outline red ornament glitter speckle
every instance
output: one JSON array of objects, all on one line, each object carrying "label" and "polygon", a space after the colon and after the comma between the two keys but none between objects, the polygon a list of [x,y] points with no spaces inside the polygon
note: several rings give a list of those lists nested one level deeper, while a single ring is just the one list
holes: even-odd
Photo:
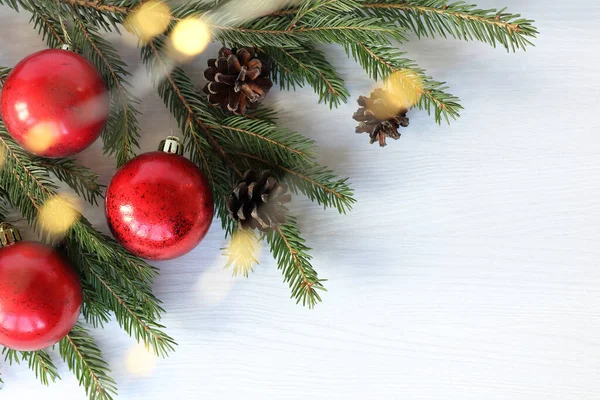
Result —
[{"label": "red ornament glitter speckle", "polygon": [[62,337],[66,336],[75,324],[80,313],[82,302],[82,292],[79,278],[68,262],[52,247],[37,242],[20,242],[0,249],[0,344],[11,349],[26,351],[39,350],[57,343]]},{"label": "red ornament glitter speckle", "polygon": [[37,52],[25,58],[14,67],[4,83],[1,100],[1,111],[3,120],[9,133],[25,149],[35,154],[46,157],[66,157],[82,151],[93,143],[100,135],[107,120],[109,110],[108,91],[105,83],[98,71],[85,58],[71,51],[50,49]]},{"label": "red ornament glitter speckle", "polygon": [[108,224],[114,236],[127,250],[140,257],[153,260],[166,260],[181,256],[192,250],[204,237],[208,231],[213,217],[214,207],[212,195],[207,180],[196,165],[180,155],[158,151],[141,155],[129,161],[118,171],[107,189],[105,207]]}]

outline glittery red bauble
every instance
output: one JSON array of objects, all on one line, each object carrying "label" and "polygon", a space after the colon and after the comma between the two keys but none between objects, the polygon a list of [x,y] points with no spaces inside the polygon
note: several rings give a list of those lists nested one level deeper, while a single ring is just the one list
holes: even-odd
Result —
[{"label": "glittery red bauble", "polygon": [[34,242],[20,242],[0,249],[0,344],[11,349],[26,351],[38,350],[52,345],[68,334],[77,321],[82,305],[82,290],[79,278],[68,262],[50,246]]},{"label": "glittery red bauble", "polygon": [[67,157],[79,152],[91,145],[100,135],[108,117],[109,108],[107,87],[99,72],[85,58],[71,51],[51,49],[41,51],[28,56],[16,65],[6,79],[1,94],[1,111],[3,120],[10,135],[25,149],[35,154],[46,157]]},{"label": "glittery red bauble", "polygon": [[105,208],[108,224],[115,238],[130,252],[145,259],[158,260],[172,259],[183,255],[192,250],[204,237],[209,229],[213,217],[214,207],[212,195],[207,181],[200,169],[192,162],[179,155],[158,151],[141,155],[131,160],[118,170],[107,190],[105,204]]}]

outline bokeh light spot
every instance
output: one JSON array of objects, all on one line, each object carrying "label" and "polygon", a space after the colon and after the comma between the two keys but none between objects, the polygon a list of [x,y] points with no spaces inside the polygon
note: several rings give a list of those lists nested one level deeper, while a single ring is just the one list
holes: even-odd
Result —
[{"label": "bokeh light spot", "polygon": [[254,231],[250,230],[238,230],[232,235],[229,247],[225,251],[224,255],[228,257],[226,268],[231,267],[233,268],[233,275],[242,275],[247,276],[253,269],[254,265],[258,264],[258,258],[261,249],[259,240]]},{"label": "bokeh light spot", "polygon": [[58,239],[65,235],[74,223],[79,219],[81,215],[75,207],[77,199],[71,196],[60,194],[47,200],[40,209],[38,217],[38,221],[40,228],[44,234],[48,235],[52,239]]},{"label": "bokeh light spot", "polygon": [[126,366],[129,373],[138,376],[147,376],[151,374],[156,367],[157,359],[156,355],[150,351],[147,347],[142,344],[137,344],[129,350],[126,357]]},{"label": "bokeh light spot", "polygon": [[147,41],[162,33],[168,28],[171,18],[171,12],[169,6],[165,3],[161,1],[156,1],[152,0],[143,4],[128,18],[127,23],[129,28],[138,33],[141,39]]},{"label": "bokeh light spot", "polygon": [[4,147],[0,147],[0,169],[2,168],[6,160],[6,152]]},{"label": "bokeh light spot", "polygon": [[211,37],[208,25],[198,18],[189,18],[181,21],[176,25],[171,36],[171,39],[173,47],[176,51],[185,56],[190,57],[200,54],[207,46]]},{"label": "bokeh light spot", "polygon": [[54,122],[40,122],[33,126],[24,136],[24,147],[28,150],[34,153],[42,153],[49,149],[53,145],[57,142],[60,136],[60,131]]},{"label": "bokeh light spot", "polygon": [[386,81],[386,88],[389,95],[389,102],[400,109],[401,108],[411,108],[419,101],[424,91],[423,83],[421,78],[417,72],[407,69],[394,72]]}]

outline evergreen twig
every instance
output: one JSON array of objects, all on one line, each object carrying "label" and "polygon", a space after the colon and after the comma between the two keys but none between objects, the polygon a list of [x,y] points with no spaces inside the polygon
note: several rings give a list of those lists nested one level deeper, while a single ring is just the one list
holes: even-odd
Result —
[{"label": "evergreen twig", "polygon": [[122,165],[135,156],[135,149],[140,147],[138,141],[140,135],[137,117],[139,113],[135,107],[141,102],[129,92],[127,79],[131,74],[125,69],[126,65],[122,60],[113,45],[101,36],[94,27],[86,27],[81,20],[75,18],[72,37],[73,43],[78,50],[91,61],[101,73],[110,90],[110,99],[111,105],[109,119],[102,135],[104,143],[104,150],[106,154],[116,157],[118,166]]},{"label": "evergreen twig", "polygon": [[47,352],[43,350],[33,351],[19,351],[3,347],[2,352],[4,359],[10,366],[14,363],[18,364],[22,361],[27,362],[28,367],[32,370],[43,385],[48,386],[50,382],[54,382],[58,379],[60,379],[57,369]]},{"label": "evergreen twig", "polygon": [[507,13],[505,8],[500,10],[494,9],[479,9],[474,5],[462,1],[450,2],[446,0],[379,0],[375,1],[365,0],[362,6],[364,11],[369,15],[376,16],[389,21],[394,21],[414,31],[419,37],[426,36],[434,37],[438,35],[443,37],[450,36],[458,39],[469,40],[478,40],[496,47],[497,43],[509,50],[523,49],[532,44],[531,40],[537,36],[538,32],[534,26],[532,20],[522,18],[520,14]]},{"label": "evergreen twig", "polygon": [[271,248],[271,252],[277,261],[278,267],[281,270],[284,277],[284,282],[287,282],[292,290],[291,297],[296,299],[297,303],[302,302],[303,305],[313,308],[321,299],[319,292],[325,290],[322,284],[325,280],[319,279],[317,273],[312,266],[310,262],[311,256],[307,253],[311,250],[306,246],[305,241],[301,236],[300,231],[297,226],[296,217],[288,216],[286,223],[272,231],[268,232],[266,236],[268,242]]},{"label": "evergreen twig", "polygon": [[[446,92],[445,83],[432,80],[414,61],[404,58],[404,53],[393,47],[377,45],[366,42],[361,43],[349,43],[344,46],[346,52],[359,62],[365,71],[375,80],[385,80],[395,73],[406,71],[408,75],[395,74],[393,78],[402,80],[402,86],[417,94],[419,99],[417,106],[421,109],[427,110],[429,114],[434,113],[436,122],[441,122],[442,118],[448,122],[459,117],[459,112],[462,108],[458,98]],[[407,78],[415,75],[419,78],[416,80]]]},{"label": "evergreen twig", "polygon": [[70,369],[75,375],[91,400],[113,400],[113,396],[117,396],[116,382],[108,375],[109,371],[108,365],[103,361],[102,354],[95,342],[86,329],[79,325],[76,325],[67,336],[62,339],[59,343],[59,351],[61,356],[65,361]]},{"label": "evergreen twig", "polygon": [[93,205],[98,205],[98,199],[103,199],[103,190],[104,186],[98,183],[98,174],[86,167],[79,164],[76,160],[68,158],[62,159],[51,159],[39,158],[39,163],[60,180],[64,182],[69,186],[80,196]]},{"label": "evergreen twig", "polygon": [[345,86],[344,81],[336,70],[327,60],[322,52],[307,43],[297,48],[287,48],[267,46],[259,50],[265,53],[271,61],[271,76],[274,82],[279,84],[286,89],[297,86],[301,87],[306,83],[313,87],[315,91],[319,96],[319,102],[323,102],[337,108],[343,102],[345,103],[350,95]]},{"label": "evergreen twig", "polygon": [[56,367],[53,363],[48,353],[43,350],[37,350],[39,351],[21,352],[22,361],[27,361],[29,368],[35,373],[36,377],[40,380],[43,385],[48,386],[50,382],[54,382],[60,378]]}]

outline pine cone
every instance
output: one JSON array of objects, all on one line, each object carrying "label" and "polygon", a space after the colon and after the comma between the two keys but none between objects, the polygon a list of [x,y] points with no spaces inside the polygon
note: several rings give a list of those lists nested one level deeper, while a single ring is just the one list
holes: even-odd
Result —
[{"label": "pine cone", "polygon": [[244,175],[241,181],[237,184],[232,193],[227,200],[227,207],[233,219],[239,222],[240,226],[244,229],[253,229],[257,228],[264,232],[285,222],[285,214],[288,210],[283,204],[287,203],[291,201],[291,194],[286,194],[288,187],[284,184],[279,184],[276,178],[272,176],[270,171],[263,171],[257,179],[257,174],[253,171],[249,170]]},{"label": "pine cone", "polygon": [[358,104],[362,107],[352,116],[359,124],[356,129],[356,133],[369,133],[371,145],[377,140],[382,148],[386,145],[386,138],[399,139],[401,135],[398,131],[400,126],[405,127],[409,126],[409,120],[406,115],[408,109],[394,105],[388,96],[387,92],[381,89],[376,89],[369,98],[362,96],[359,97]]},{"label": "pine cone", "polygon": [[230,49],[223,47],[219,52],[219,58],[208,60],[208,67],[204,74],[209,83],[204,87],[204,91],[208,96],[208,100],[210,104],[221,107],[224,111],[239,114],[244,114],[247,108],[253,108],[258,105],[258,101],[263,99],[272,87],[273,83],[268,77],[269,73],[267,63],[256,58],[255,50],[251,48]]}]

